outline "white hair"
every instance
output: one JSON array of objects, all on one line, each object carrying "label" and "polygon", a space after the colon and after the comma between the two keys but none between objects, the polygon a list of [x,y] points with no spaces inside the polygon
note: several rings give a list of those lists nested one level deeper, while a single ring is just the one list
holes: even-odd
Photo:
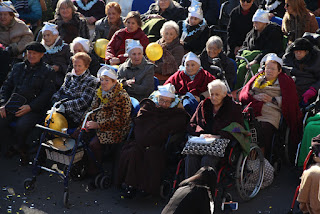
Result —
[{"label": "white hair", "polygon": [[211,36],[206,43],[206,48],[207,48],[211,45],[215,44],[216,45],[218,49],[222,49],[223,47],[223,43],[222,39],[218,36]]},{"label": "white hair", "polygon": [[208,87],[207,85],[209,93],[211,93],[211,91],[213,88],[218,86],[219,87],[220,87],[223,94],[227,94],[227,88],[224,82],[219,79],[215,79],[217,80],[214,80],[208,84]]},{"label": "white hair", "polygon": [[176,32],[178,37],[179,35],[179,27],[177,23],[171,20],[166,22],[165,22],[160,30],[160,35],[163,36],[164,31],[167,29],[173,28]]}]

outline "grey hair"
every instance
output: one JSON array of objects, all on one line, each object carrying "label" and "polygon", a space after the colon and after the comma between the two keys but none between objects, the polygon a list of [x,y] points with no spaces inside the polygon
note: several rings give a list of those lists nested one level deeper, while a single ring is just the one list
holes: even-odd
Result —
[{"label": "grey hair", "polygon": [[217,86],[221,88],[222,93],[227,94],[227,88],[224,82],[219,79],[215,79],[217,80],[214,80],[208,84],[208,87],[207,85],[209,93],[211,93],[212,88],[216,87]]},{"label": "grey hair", "polygon": [[[174,8],[175,4],[174,6],[173,0],[170,0],[170,4],[168,8],[169,9],[170,9]],[[156,0],[156,4],[159,6],[159,0]],[[160,8],[161,7],[159,7],[159,8]]]},{"label": "grey hair", "polygon": [[62,4],[64,4],[68,7],[72,8],[72,12],[73,14],[77,11],[77,7],[73,4],[72,0],[59,0],[56,7],[55,13],[57,13],[54,15],[60,15],[60,8]]},{"label": "grey hair", "polygon": [[160,30],[160,34],[162,37],[164,32],[166,29],[173,28],[176,32],[178,37],[179,35],[179,27],[177,23],[171,20],[166,22],[165,22]]},{"label": "grey hair", "polygon": [[218,36],[211,36],[208,40],[206,44],[206,48],[207,48],[211,45],[215,44],[216,45],[218,49],[222,49],[223,47],[223,43],[222,39]]}]

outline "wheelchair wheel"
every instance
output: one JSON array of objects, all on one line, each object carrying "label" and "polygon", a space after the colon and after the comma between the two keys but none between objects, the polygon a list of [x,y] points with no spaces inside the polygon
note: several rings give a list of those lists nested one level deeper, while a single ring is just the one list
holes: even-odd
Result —
[{"label": "wheelchair wheel", "polygon": [[295,163],[294,162],[294,158],[292,157],[294,153],[293,148],[290,147],[293,147],[289,145],[290,139],[290,129],[288,126],[285,131],[284,139],[284,143],[285,153],[284,155],[286,163],[291,164]]},{"label": "wheelchair wheel", "polygon": [[67,190],[65,190],[63,196],[63,203],[66,208],[69,208],[69,191]]},{"label": "wheelchair wheel", "polygon": [[36,181],[35,178],[27,178],[26,180],[25,178],[23,185],[25,190],[29,192],[33,191],[34,190],[36,186],[35,181]]},{"label": "wheelchair wheel", "polygon": [[259,146],[253,143],[250,147],[250,152],[246,157],[241,153],[237,164],[236,173],[236,184],[237,190],[240,196],[243,200],[247,201],[251,199],[257,195],[261,187],[263,181],[264,171],[264,157],[261,150]]},{"label": "wheelchair wheel", "polygon": [[160,194],[161,198],[166,200],[170,198],[169,197],[171,196],[172,187],[172,184],[173,182],[169,180],[166,180],[162,181],[162,183],[160,187]]}]

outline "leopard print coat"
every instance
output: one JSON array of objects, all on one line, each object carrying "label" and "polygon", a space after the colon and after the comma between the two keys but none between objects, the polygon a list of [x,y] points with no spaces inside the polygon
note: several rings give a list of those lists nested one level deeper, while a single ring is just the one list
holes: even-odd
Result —
[{"label": "leopard print coat", "polygon": [[104,94],[103,97],[108,99],[107,103],[103,104],[102,101],[97,94],[99,89],[98,89],[96,94],[92,102],[91,106],[89,110],[95,109],[101,106],[104,106],[101,110],[94,113],[89,116],[89,120],[98,122],[99,128],[95,131],[101,144],[108,144],[119,143],[123,141],[125,137],[129,132],[131,119],[130,117],[131,107],[131,103],[130,98],[126,91],[125,91],[118,82],[105,96]]}]

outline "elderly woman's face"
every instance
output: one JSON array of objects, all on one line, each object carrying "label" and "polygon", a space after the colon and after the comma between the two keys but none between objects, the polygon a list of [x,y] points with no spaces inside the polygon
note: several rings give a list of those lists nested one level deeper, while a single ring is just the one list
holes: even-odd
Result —
[{"label": "elderly woman's face", "polygon": [[0,24],[4,26],[8,26],[14,17],[15,16],[11,16],[9,12],[0,12]]},{"label": "elderly woman's face", "polygon": [[88,68],[88,66],[86,66],[83,60],[78,58],[77,57],[74,61],[73,59],[73,67],[76,74],[76,75],[80,75],[84,73]]},{"label": "elderly woman's face", "polygon": [[159,95],[158,99],[158,103],[160,107],[167,109],[170,107],[172,102],[173,102],[173,98],[163,96]]},{"label": "elderly woman's face", "polygon": [[307,54],[309,52],[306,50],[295,50],[294,53],[296,59],[299,60],[303,59]]},{"label": "elderly woman's face", "polygon": [[189,17],[189,24],[192,26],[198,25],[202,20],[196,17],[190,16]]},{"label": "elderly woman's face", "polygon": [[269,61],[266,62],[265,70],[265,74],[267,81],[269,81],[273,80],[277,78],[281,71],[278,67],[278,66],[277,62]]},{"label": "elderly woman's face", "polygon": [[166,43],[170,43],[175,39],[176,39],[178,35],[177,34],[176,30],[175,29],[170,27],[171,28],[166,28],[163,33],[163,38]]},{"label": "elderly woman's face", "polygon": [[186,68],[186,73],[191,76],[195,75],[198,71],[200,67],[200,65],[196,62],[192,60],[188,61],[187,61],[185,66]]},{"label": "elderly woman's face", "polygon": [[142,61],[143,57],[143,51],[139,48],[136,48],[132,49],[129,53],[129,57],[131,60],[132,65],[140,65]]},{"label": "elderly woman's face", "polygon": [[51,31],[47,30],[42,33],[44,34],[42,34],[45,45],[49,46],[53,45],[55,41],[58,37],[58,35],[54,35]]},{"label": "elderly woman's face", "polygon": [[[240,4],[243,10],[246,11],[250,9],[253,3],[253,0],[250,0],[252,1],[248,0],[240,0]],[[247,1],[250,1],[250,2],[249,4]]]},{"label": "elderly woman's face", "polygon": [[254,29],[258,31],[258,32],[262,32],[265,28],[267,25],[267,23],[265,23],[254,21],[253,24]]},{"label": "elderly woman's face", "polygon": [[120,15],[114,7],[112,7],[108,9],[107,14],[108,22],[114,24],[115,24],[119,21],[121,13]]},{"label": "elderly woman's face", "polygon": [[214,106],[218,106],[222,105],[223,100],[226,96],[226,93],[223,92],[220,86],[215,86],[211,88],[209,92],[210,96],[210,99],[212,103]]},{"label": "elderly woman's face", "polygon": [[127,31],[130,32],[136,32],[134,31],[138,30],[139,26],[137,22],[134,18],[129,18],[131,19],[128,19],[126,23]]},{"label": "elderly woman's face", "polygon": [[159,6],[162,12],[163,11],[165,10],[170,6],[171,0],[159,0],[158,3]]},{"label": "elderly woman's face", "polygon": [[79,52],[86,52],[83,47],[80,43],[76,43],[73,47],[73,50],[74,54],[78,53]]},{"label": "elderly woman's face", "polygon": [[100,78],[101,88],[104,91],[109,91],[116,83],[116,81],[107,76],[103,76]]},{"label": "elderly woman's face", "polygon": [[59,10],[60,14],[63,19],[71,19],[73,14],[72,14],[73,12],[71,7],[69,7],[65,4],[61,4]]},{"label": "elderly woman's face", "polygon": [[210,58],[214,58],[218,57],[218,56],[222,50],[221,48],[219,49],[216,44],[209,44],[206,48],[208,55]]}]

